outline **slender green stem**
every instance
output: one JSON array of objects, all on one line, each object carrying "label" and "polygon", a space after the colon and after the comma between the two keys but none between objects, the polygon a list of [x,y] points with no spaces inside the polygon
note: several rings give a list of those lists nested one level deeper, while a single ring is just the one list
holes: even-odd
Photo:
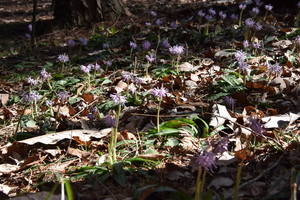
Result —
[{"label": "slender green stem", "polygon": [[206,179],[207,170],[205,168],[202,175],[202,178],[200,188],[200,196],[202,194],[204,186]]},{"label": "slender green stem", "polygon": [[118,107],[117,113],[115,118],[116,122],[115,127],[112,128],[111,134],[110,143],[108,147],[108,154],[109,162],[111,166],[117,161],[116,150],[117,136],[119,120],[120,115],[121,111],[121,104],[119,104]]},{"label": "slender green stem", "polygon": [[162,99],[159,99],[159,101],[157,109],[157,132],[160,132],[160,108]]},{"label": "slender green stem", "polygon": [[197,175],[196,183],[196,187],[195,200],[200,200],[201,192],[201,179],[202,169],[203,168],[199,167]]},{"label": "slender green stem", "polygon": [[238,200],[238,192],[240,184],[241,178],[241,174],[243,165],[244,159],[242,159],[240,164],[238,168],[236,179],[236,184],[234,190],[234,195],[233,200]]},{"label": "slender green stem", "polygon": [[149,61],[147,61],[146,67],[145,71],[146,69],[146,77],[148,77],[148,69],[150,65]]},{"label": "slender green stem", "polygon": [[242,18],[243,10],[241,10],[239,18],[239,26],[241,26],[242,22]]},{"label": "slender green stem", "polygon": [[91,80],[91,76],[89,72],[88,74],[88,87],[90,87],[91,83],[90,85]]},{"label": "slender green stem", "polygon": [[22,118],[25,112],[27,105],[25,105],[19,118],[17,123],[14,135],[16,135],[18,131],[21,121]]}]

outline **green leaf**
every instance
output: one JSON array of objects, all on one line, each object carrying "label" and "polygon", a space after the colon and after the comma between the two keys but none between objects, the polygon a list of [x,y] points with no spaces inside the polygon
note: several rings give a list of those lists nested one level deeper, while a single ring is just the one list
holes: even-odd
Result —
[{"label": "green leaf", "polygon": [[107,83],[112,83],[112,81],[108,79],[106,79],[100,84],[102,85],[109,84]]},{"label": "green leaf", "polygon": [[32,127],[36,125],[36,122],[34,120],[30,120],[28,121],[27,121],[25,125],[27,126],[25,127]]},{"label": "green leaf", "polygon": [[163,145],[166,146],[173,147],[179,145],[180,142],[176,139],[174,138],[168,138],[166,143]]},{"label": "green leaf", "polygon": [[179,130],[174,128],[161,128],[160,132],[154,133],[150,136],[152,137],[155,136],[159,136],[172,135],[179,134]]},{"label": "green leaf", "polygon": [[116,182],[121,186],[125,186],[126,182],[125,171],[123,168],[123,162],[117,162],[113,164],[113,177]]}]

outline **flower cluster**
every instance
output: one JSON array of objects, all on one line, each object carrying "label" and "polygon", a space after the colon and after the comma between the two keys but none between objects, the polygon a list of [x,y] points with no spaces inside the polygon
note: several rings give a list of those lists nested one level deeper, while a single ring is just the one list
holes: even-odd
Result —
[{"label": "flower cluster", "polygon": [[223,99],[225,105],[230,108],[234,107],[237,102],[237,100],[232,98],[231,96],[225,96]]},{"label": "flower cluster", "polygon": [[87,66],[83,65],[80,66],[81,71],[85,73],[90,73],[91,69],[92,70],[98,71],[102,69],[101,68],[99,64],[97,63],[93,64],[88,64]]},{"label": "flower cluster", "polygon": [[164,97],[166,97],[168,92],[168,89],[167,89],[162,86],[161,88],[155,88],[150,92],[152,95],[161,99]]},{"label": "flower cluster", "polygon": [[142,45],[144,50],[149,50],[151,46],[151,43],[147,40],[145,40]]},{"label": "flower cluster", "polygon": [[268,63],[268,71],[276,76],[279,76],[281,74],[282,70],[282,66],[279,65],[279,63],[274,63],[276,64],[272,65]]},{"label": "flower cluster", "polygon": [[243,51],[237,51],[234,55],[236,60],[238,61],[238,69],[243,72],[245,72],[248,68],[248,64],[246,61],[245,63],[246,55]]},{"label": "flower cluster", "polygon": [[80,44],[84,46],[86,46],[88,44],[88,40],[86,38],[82,38],[82,37],[78,39]]},{"label": "flower cluster", "polygon": [[207,170],[208,171],[212,171],[216,166],[216,158],[215,160],[216,155],[212,152],[204,151],[203,153],[196,155],[192,158],[190,165],[194,167],[194,166],[201,167]]},{"label": "flower cluster", "polygon": [[61,102],[61,103],[65,102],[69,96],[68,92],[64,91],[60,92],[57,94],[58,99],[59,98]]},{"label": "flower cluster", "polygon": [[64,53],[65,54],[61,54],[58,56],[58,60],[63,63],[65,63],[69,61],[69,56],[68,55]]},{"label": "flower cluster", "polygon": [[110,97],[116,104],[122,104],[120,105],[125,106],[126,101],[126,97],[121,95],[120,93],[113,93],[115,94],[111,94]]},{"label": "flower cluster", "polygon": [[25,93],[21,95],[22,99],[22,102],[26,104],[28,104],[38,100],[41,99],[42,96],[37,93],[37,91],[32,91],[27,94]]},{"label": "flower cluster", "polygon": [[135,42],[131,41],[130,42],[129,46],[130,44],[130,48],[135,49],[137,48],[137,44]]},{"label": "flower cluster", "polygon": [[34,86],[39,82],[35,79],[31,78],[31,77],[30,75],[27,79],[27,83],[32,86]]},{"label": "flower cluster", "polygon": [[145,56],[146,60],[149,62],[154,62],[156,59],[155,54],[151,53],[151,54]]},{"label": "flower cluster", "polygon": [[255,133],[259,134],[263,134],[265,131],[265,129],[264,129],[262,124],[260,122],[258,118],[253,117],[249,117],[248,119],[249,123],[248,125]]},{"label": "flower cluster", "polygon": [[44,80],[47,79],[49,77],[48,73],[47,73],[45,68],[43,68],[41,72],[40,73],[40,74],[43,80],[44,78]]},{"label": "flower cluster", "polygon": [[180,55],[184,53],[185,48],[182,46],[176,45],[174,46],[169,48],[170,53],[174,55]]},{"label": "flower cluster", "polygon": [[131,72],[123,71],[121,74],[122,78],[126,81],[128,81],[132,79],[133,75]]}]

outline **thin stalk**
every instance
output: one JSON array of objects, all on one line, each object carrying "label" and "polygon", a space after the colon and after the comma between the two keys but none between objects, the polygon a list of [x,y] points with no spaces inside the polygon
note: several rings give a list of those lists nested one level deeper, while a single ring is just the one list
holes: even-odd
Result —
[{"label": "thin stalk", "polygon": [[196,187],[195,200],[200,200],[201,192],[201,179],[202,169],[203,168],[199,167],[197,175],[196,183]]},{"label": "thin stalk", "polygon": [[243,10],[241,10],[239,18],[239,28],[241,26],[242,22],[242,18]]},{"label": "thin stalk", "polygon": [[21,121],[22,118],[25,112],[25,110],[27,106],[28,105],[25,105],[23,110],[22,111],[22,112],[18,120],[15,131],[14,135],[16,135],[18,131]]},{"label": "thin stalk", "polygon": [[202,175],[202,178],[200,188],[200,193],[201,191],[200,196],[203,191],[204,186],[206,178],[207,171],[205,168]]},{"label": "thin stalk", "polygon": [[111,136],[108,151],[109,162],[111,166],[115,163],[117,159],[116,152],[117,135],[118,130],[119,118],[121,111],[121,104],[119,104],[116,116],[116,122],[115,127],[112,128]]},{"label": "thin stalk", "polygon": [[241,178],[241,174],[243,165],[244,159],[242,159],[240,164],[238,168],[236,180],[236,184],[234,190],[234,195],[233,200],[238,200],[238,192],[240,184]]},{"label": "thin stalk", "polygon": [[162,99],[159,99],[159,101],[157,109],[157,132],[160,132],[160,119],[159,121],[160,115],[160,108]]}]

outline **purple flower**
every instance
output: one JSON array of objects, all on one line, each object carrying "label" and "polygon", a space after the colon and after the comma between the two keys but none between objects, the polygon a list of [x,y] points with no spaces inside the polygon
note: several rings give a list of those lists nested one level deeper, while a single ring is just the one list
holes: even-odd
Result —
[{"label": "purple flower", "polygon": [[151,23],[150,22],[146,22],[145,25],[147,26],[151,26]]},{"label": "purple flower", "polygon": [[151,46],[151,43],[147,40],[145,40],[142,45],[144,50],[149,50]]},{"label": "purple flower", "polygon": [[64,91],[60,92],[57,94],[57,97],[62,101],[60,102],[65,102],[69,96],[68,92]]},{"label": "purple flower", "polygon": [[219,15],[221,18],[221,19],[225,19],[227,17],[226,12],[225,14],[222,10],[221,12],[220,10]]},{"label": "purple flower", "polygon": [[81,71],[85,73],[89,73],[91,69],[91,66],[90,65],[86,66],[85,65],[81,65],[80,67]]},{"label": "purple flower", "polygon": [[248,126],[255,132],[259,134],[263,134],[265,131],[265,129],[264,129],[262,124],[260,122],[258,118],[249,117],[248,119],[249,123]]},{"label": "purple flower", "polygon": [[94,114],[88,113],[90,114],[87,114],[88,119],[91,120],[95,119],[95,118]]},{"label": "purple flower", "polygon": [[214,21],[214,17],[211,15],[206,15],[205,18],[207,21]]},{"label": "purple flower", "polygon": [[46,100],[46,104],[47,106],[51,106],[55,103],[54,102],[50,100]]},{"label": "purple flower", "polygon": [[37,80],[36,79],[32,79],[30,75],[27,79],[27,83],[31,85],[32,86],[36,85],[37,84]]},{"label": "purple flower", "polygon": [[110,48],[109,47],[108,43],[104,43],[102,44],[103,48],[104,49]]},{"label": "purple flower", "polygon": [[111,94],[110,97],[116,104],[122,104],[120,105],[125,106],[126,98],[127,97],[123,96],[119,93],[113,93],[115,94]]},{"label": "purple flower", "polygon": [[249,44],[248,40],[245,40],[243,43],[243,47],[245,50],[248,46],[249,48]]},{"label": "purple flower", "polygon": [[109,60],[105,61],[104,59],[103,64],[109,67],[110,66],[112,66],[112,61]]},{"label": "purple flower", "polygon": [[41,99],[42,96],[37,93],[37,91],[32,91],[27,94],[23,93],[21,96],[22,96],[22,102],[26,104],[28,104],[38,100]]},{"label": "purple flower", "polygon": [[185,48],[182,46],[176,45],[174,46],[169,48],[170,53],[174,55],[180,55],[184,53]]},{"label": "purple flower", "polygon": [[295,38],[295,42],[299,45],[300,45],[300,36],[298,36]]},{"label": "purple flower", "polygon": [[106,116],[102,118],[102,121],[105,123],[106,127],[111,128],[112,127],[116,127],[116,120],[110,116],[108,115],[106,115]]},{"label": "purple flower", "polygon": [[32,32],[32,24],[29,24],[28,27],[28,31],[31,32]]},{"label": "purple flower", "polygon": [[150,93],[155,97],[157,97],[161,99],[164,97],[166,97],[168,92],[168,89],[167,89],[162,86],[161,88],[154,88]]},{"label": "purple flower", "polygon": [[268,63],[268,70],[271,74],[272,73],[277,76],[281,74],[280,73],[282,72],[282,66],[279,65],[279,63],[274,63],[276,64],[272,65]]},{"label": "purple flower", "polygon": [[254,7],[252,10],[253,13],[257,15],[260,11],[258,7]]},{"label": "purple flower", "polygon": [[27,33],[26,32],[25,36],[27,39],[31,39],[31,34]]},{"label": "purple flower", "polygon": [[259,0],[254,0],[257,7],[258,6],[259,7],[263,5],[263,4],[264,3]]},{"label": "purple flower", "polygon": [[74,47],[76,44],[75,40],[71,39],[67,40],[67,45],[70,47]]},{"label": "purple flower", "polygon": [[86,46],[88,44],[88,40],[85,38],[81,37],[80,39],[79,37],[79,41],[81,45]]},{"label": "purple flower", "polygon": [[242,71],[242,72],[246,72],[248,68],[249,68],[248,63],[247,63],[243,61],[239,61],[238,64],[238,69]]},{"label": "purple flower", "polygon": [[222,154],[227,151],[228,151],[228,143],[229,143],[228,139],[224,138],[216,142],[215,141],[211,143],[214,143],[210,145],[214,147],[213,152],[217,154]]},{"label": "purple flower", "polygon": [[246,58],[246,53],[240,50],[241,51],[237,51],[234,55],[235,59],[240,62],[243,62]]},{"label": "purple flower", "polygon": [[48,73],[47,73],[45,68],[44,67],[40,73],[40,74],[42,78],[43,79],[47,79],[49,77]]},{"label": "purple flower", "polygon": [[159,26],[163,23],[163,20],[161,19],[157,19],[155,23],[158,27]]},{"label": "purple flower", "polygon": [[157,13],[155,11],[151,11],[150,14],[155,17],[157,16]]},{"label": "purple flower", "polygon": [[223,99],[225,105],[230,108],[234,108],[232,107],[235,106],[235,105],[237,101],[238,100],[234,99],[230,96],[225,96]]},{"label": "purple flower", "polygon": [[136,78],[135,76],[134,81],[135,83],[139,85],[147,83],[142,79],[137,77]]},{"label": "purple flower", "polygon": [[247,18],[245,21],[245,25],[250,28],[252,28],[255,24],[255,22],[251,19],[253,18]]},{"label": "purple flower", "polygon": [[239,18],[237,14],[233,13],[234,14],[231,14],[230,18],[232,19],[230,20],[237,21],[238,21]]},{"label": "purple flower", "polygon": [[146,55],[145,57],[148,62],[154,62],[156,58],[155,55],[156,54],[151,53],[150,55]]},{"label": "purple flower", "polygon": [[92,107],[90,110],[91,113],[94,113],[98,112],[98,108],[96,107]]},{"label": "purple flower", "polygon": [[204,153],[194,156],[191,162],[199,168],[200,166],[208,171],[212,171],[212,169],[216,167],[216,162],[215,157],[216,155],[214,153],[206,151],[202,152]]},{"label": "purple flower", "polygon": [[61,54],[58,56],[58,60],[61,62],[65,63],[69,61],[69,56],[64,53],[65,54]]},{"label": "purple flower", "polygon": [[168,38],[164,38],[166,39],[163,39],[162,44],[163,48],[169,48],[170,46],[169,41],[168,43]]},{"label": "purple flower", "polygon": [[170,24],[170,28],[175,29],[179,26],[177,24],[176,21],[172,21]]},{"label": "purple flower", "polygon": [[246,8],[246,4],[240,4],[239,7],[240,10],[245,10]]},{"label": "purple flower", "polygon": [[132,79],[133,75],[132,73],[125,71],[124,70],[121,74],[122,78],[126,81],[128,81]]},{"label": "purple flower", "polygon": [[130,44],[130,48],[134,49],[137,48],[137,44],[135,42],[131,41],[130,42],[129,46]]},{"label": "purple flower", "polygon": [[204,17],[205,17],[206,14],[201,10],[199,10],[197,14],[199,15],[197,16]]},{"label": "purple flower", "polygon": [[255,49],[259,49],[261,46],[261,44],[259,43],[252,43],[252,47]]},{"label": "purple flower", "polygon": [[215,14],[216,16],[216,11],[214,9],[210,8],[208,11],[208,13],[214,16]]},{"label": "purple flower", "polygon": [[267,11],[271,11],[273,8],[274,7],[270,4],[266,5],[265,4],[265,8]]},{"label": "purple flower", "polygon": [[255,30],[259,31],[263,29],[263,27],[260,22],[257,22],[257,24],[256,22],[254,26]]},{"label": "purple flower", "polygon": [[97,63],[95,63],[94,68],[97,72],[98,71],[101,70],[101,66]]}]

